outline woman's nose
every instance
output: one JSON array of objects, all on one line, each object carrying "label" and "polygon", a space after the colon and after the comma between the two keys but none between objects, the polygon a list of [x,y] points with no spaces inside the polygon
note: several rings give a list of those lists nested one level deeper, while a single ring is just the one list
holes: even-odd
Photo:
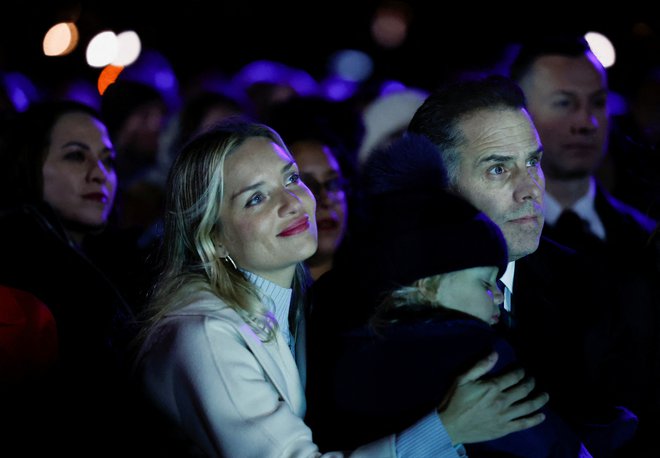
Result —
[{"label": "woman's nose", "polygon": [[102,160],[98,160],[96,161],[92,161],[89,172],[91,179],[95,181],[104,182],[107,180],[109,172]]},{"label": "woman's nose", "polygon": [[284,189],[282,193],[282,203],[281,207],[285,213],[299,212],[302,207],[302,202],[299,196],[294,192],[287,189]]}]

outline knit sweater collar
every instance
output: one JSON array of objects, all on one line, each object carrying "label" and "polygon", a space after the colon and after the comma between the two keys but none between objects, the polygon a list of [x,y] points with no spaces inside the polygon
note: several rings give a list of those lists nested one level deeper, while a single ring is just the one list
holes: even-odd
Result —
[{"label": "knit sweater collar", "polygon": [[248,271],[243,271],[249,280],[258,288],[262,295],[262,299],[270,312],[273,313],[281,331],[288,341],[290,337],[289,322],[288,318],[292,294],[292,288],[284,288],[266,279]]}]

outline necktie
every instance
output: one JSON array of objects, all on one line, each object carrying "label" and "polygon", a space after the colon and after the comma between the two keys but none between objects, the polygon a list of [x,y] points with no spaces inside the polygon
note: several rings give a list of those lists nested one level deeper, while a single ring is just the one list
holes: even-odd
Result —
[{"label": "necktie", "polygon": [[588,222],[580,217],[577,213],[570,209],[565,209],[562,212],[553,229],[551,236],[557,241],[572,248],[579,250],[589,248],[595,241],[595,236],[590,231]]}]

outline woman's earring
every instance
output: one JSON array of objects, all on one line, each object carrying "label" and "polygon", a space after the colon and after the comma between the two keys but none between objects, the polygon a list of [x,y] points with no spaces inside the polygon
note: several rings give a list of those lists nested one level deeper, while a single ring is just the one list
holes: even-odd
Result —
[{"label": "woman's earring", "polygon": [[233,270],[238,270],[238,269],[234,261],[231,257],[231,256],[228,255],[224,257],[223,256],[222,260],[227,263],[231,264],[231,266],[235,269]]}]

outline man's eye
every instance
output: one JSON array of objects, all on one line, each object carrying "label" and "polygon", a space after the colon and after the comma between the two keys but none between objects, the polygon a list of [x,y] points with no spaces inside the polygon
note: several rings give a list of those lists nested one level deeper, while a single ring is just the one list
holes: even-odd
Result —
[{"label": "man's eye", "polygon": [[504,173],[505,172],[505,168],[503,166],[497,165],[499,166],[495,166],[490,169],[490,173],[495,175],[499,175]]},{"label": "man's eye", "polygon": [[607,105],[607,100],[603,98],[604,99],[598,99],[593,102],[594,107],[599,108],[605,108]]},{"label": "man's eye", "polygon": [[567,108],[571,106],[572,106],[572,101],[567,99],[562,99],[564,100],[558,100],[553,103],[554,106],[561,108]]}]

